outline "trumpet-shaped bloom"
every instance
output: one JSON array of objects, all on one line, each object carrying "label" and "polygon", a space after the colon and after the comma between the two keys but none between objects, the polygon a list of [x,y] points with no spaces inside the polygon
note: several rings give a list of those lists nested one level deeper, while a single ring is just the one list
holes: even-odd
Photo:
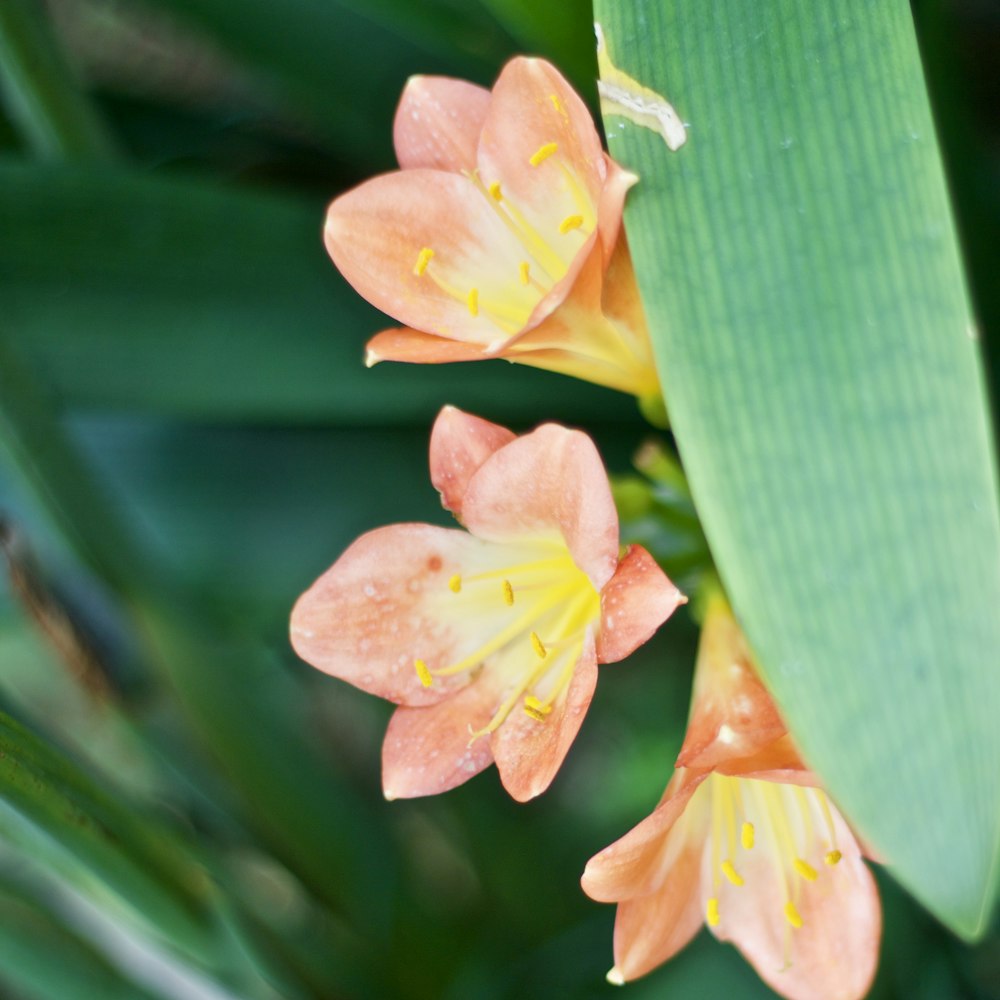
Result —
[{"label": "trumpet-shaped bloom", "polygon": [[866,994],[876,967],[882,917],[876,887],[853,834],[799,758],[766,691],[753,672],[743,637],[725,602],[718,598],[709,606],[699,652],[690,725],[674,775],[654,813],[588,863],[581,884],[598,901],[618,902],[614,939],[615,964],[608,979],[618,984],[645,974],[684,947],[704,922],[718,939],[734,943],[773,990],[793,1000],[855,1000]]},{"label": "trumpet-shaped bloom", "polygon": [[495,761],[505,787],[516,800],[528,800],[548,787],[574,738],[595,690],[598,663],[617,662],[648,639],[684,598],[641,546],[619,552],[618,521],[606,475],[592,440],[580,432],[549,424],[522,436],[448,406],[435,421],[430,448],[431,478],[445,505],[468,530],[448,529],[421,524],[397,524],[361,536],[297,602],[291,617],[291,640],[298,654],[315,667],[398,704],[383,745],[383,787],[387,799],[434,794],[456,786]]},{"label": "trumpet-shaped bloom", "polygon": [[619,234],[625,192],[636,179],[604,154],[587,107],[553,66],[540,59],[516,58],[504,68],[492,92],[456,79],[414,76],[406,86],[395,118],[394,139],[401,171],[374,178],[333,201],[326,218],[325,243],[334,263],[362,296],[407,326],[378,333],[368,345],[367,363],[384,360],[435,363],[499,357],[579,377],[646,398],[659,393],[644,317],[626,244]]}]

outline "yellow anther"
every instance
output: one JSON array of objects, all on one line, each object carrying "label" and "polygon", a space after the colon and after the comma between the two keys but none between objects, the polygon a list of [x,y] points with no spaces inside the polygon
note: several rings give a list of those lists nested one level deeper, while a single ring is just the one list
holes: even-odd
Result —
[{"label": "yellow anther", "polygon": [[551,142],[541,146],[529,159],[530,166],[536,167],[545,160],[557,151],[558,147],[556,142]]},{"label": "yellow anther", "polygon": [[559,223],[559,233],[565,234],[582,226],[584,221],[583,216],[578,214],[574,214],[566,217]]},{"label": "yellow anther", "polygon": [[557,95],[555,94],[549,94],[549,98],[554,108],[558,112],[562,112],[562,107]]},{"label": "yellow anther", "polygon": [[488,190],[489,194],[495,201],[500,202],[502,199],[502,190],[499,181],[495,181],[489,185]]},{"label": "yellow anther", "polygon": [[522,285],[528,285],[530,278],[529,265],[527,261],[522,261],[519,265],[520,280]]},{"label": "yellow anther", "polygon": [[513,588],[509,580],[504,579],[502,583],[503,595],[505,603],[509,606],[514,605],[514,593]]},{"label": "yellow anther", "polygon": [[832,850],[827,852],[824,858],[825,865],[834,866],[842,859],[842,853],[838,850]]},{"label": "yellow anther", "polygon": [[478,296],[479,294],[477,288],[471,288],[468,293],[467,298],[467,305],[469,313],[474,317],[478,316],[479,310]]},{"label": "yellow anther", "polygon": [[706,907],[706,922],[710,927],[714,927],[718,925],[720,921],[719,903],[717,898],[712,897],[707,900]]},{"label": "yellow anther", "polygon": [[813,881],[817,880],[818,876],[816,869],[807,862],[799,857],[794,860],[794,866],[797,872],[804,878],[809,881]]},{"label": "yellow anther", "polygon": [[413,269],[413,273],[418,276],[422,276],[425,272],[431,260],[434,256],[434,251],[428,247],[424,247],[420,251]]},{"label": "yellow anther", "polygon": [[537,721],[545,721],[546,717],[552,712],[552,705],[543,702],[533,695],[529,695],[525,697],[523,705],[524,710],[529,716]]},{"label": "yellow anther", "polygon": [[454,574],[449,580],[448,586],[451,591],[456,594],[460,592],[462,588],[462,577],[458,574]]},{"label": "yellow anther", "polygon": [[414,668],[421,683],[425,688],[432,686],[433,679],[430,671],[426,663],[421,659],[414,660]]},{"label": "yellow anther", "polygon": [[721,870],[730,883],[736,886],[742,886],[745,880],[738,873],[730,860],[725,860],[721,866]]},{"label": "yellow anther", "polygon": [[749,850],[753,848],[755,840],[755,832],[753,824],[749,822],[743,822],[741,830],[741,842],[744,849]]},{"label": "yellow anther", "polygon": [[533,647],[537,655],[542,659],[546,658],[547,654],[547,650],[542,641],[536,632],[532,631],[530,634],[530,639]]},{"label": "yellow anther", "polygon": [[793,902],[790,899],[785,905],[784,910],[784,914],[787,921],[793,928],[800,929],[803,925],[803,920]]}]

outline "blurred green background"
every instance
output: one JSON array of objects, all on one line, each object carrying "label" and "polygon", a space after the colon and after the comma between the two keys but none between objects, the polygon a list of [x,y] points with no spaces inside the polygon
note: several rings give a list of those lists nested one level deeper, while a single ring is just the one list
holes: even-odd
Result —
[{"label": "blurred green background", "polygon": [[[0,21],[0,529],[9,572],[0,600],[0,980],[4,997],[480,998],[610,996],[612,908],[587,901],[577,883],[586,860],[646,814],[664,786],[683,731],[696,634],[683,612],[628,664],[607,668],[586,725],[551,792],[525,807],[508,800],[491,771],[438,800],[383,803],[379,786],[379,745],[390,707],[304,667],[287,648],[287,615],[295,598],[359,532],[394,520],[448,522],[427,479],[426,443],[432,417],[445,401],[521,429],[550,418],[581,425],[594,435],[611,470],[623,475],[648,432],[629,399],[557,376],[506,365],[362,368],[363,342],[385,322],[353,294],[328,262],[319,239],[325,202],[366,176],[392,168],[391,114],[410,73],[447,73],[490,84],[508,56],[525,50],[552,58],[593,104],[595,66],[588,4],[499,0],[1,0]],[[924,0],[914,6],[987,349],[1000,326],[1000,115],[1000,7],[987,0]],[[886,928],[875,998],[1000,998],[1000,933],[971,949],[956,942],[883,878]],[[769,997],[737,953],[704,935],[673,963],[626,989],[632,997]],[[700,561],[697,533],[657,516],[656,494],[634,479],[623,508],[626,538],[644,541],[679,574]]]}]

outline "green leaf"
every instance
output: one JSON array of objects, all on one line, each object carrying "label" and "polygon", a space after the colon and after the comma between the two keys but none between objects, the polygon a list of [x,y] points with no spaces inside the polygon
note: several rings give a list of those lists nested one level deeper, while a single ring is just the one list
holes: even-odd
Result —
[{"label": "green leaf", "polygon": [[53,855],[50,841],[86,867],[133,908],[134,912],[194,954],[210,955],[214,946],[209,904],[211,887],[202,868],[190,859],[174,836],[143,817],[103,789],[68,760],[6,714],[0,713],[0,800],[30,825],[13,825],[5,815],[1,824],[27,854],[52,864]]},{"label": "green leaf", "polygon": [[308,200],[125,172],[35,167],[0,159],[0,292],[3,332],[42,373],[66,405],[137,409],[211,420],[319,420],[370,425],[429,419],[445,401],[499,420],[536,420],[540,394],[547,400],[547,417],[637,420],[633,402],[621,394],[501,362],[430,366],[383,364],[366,373],[362,361],[365,339],[391,323],[365,304],[340,278],[320,242],[324,205]]},{"label": "green leaf", "polygon": [[641,176],[625,217],[676,436],[712,552],[771,687],[805,755],[851,819],[908,888],[941,919],[967,938],[981,933],[988,910],[1000,831],[1000,681],[1000,535],[994,462],[980,358],[908,5],[904,0],[849,0],[833,5],[725,0],[693,5],[670,0],[598,1],[597,12],[617,66],[669,100],[687,125],[687,144],[673,153],[656,133],[613,114],[605,118],[613,155]]},{"label": "green leaf", "polygon": [[29,146],[42,158],[110,161],[115,158],[115,142],[74,78],[45,17],[40,0],[5,0],[0,7],[0,97]]}]

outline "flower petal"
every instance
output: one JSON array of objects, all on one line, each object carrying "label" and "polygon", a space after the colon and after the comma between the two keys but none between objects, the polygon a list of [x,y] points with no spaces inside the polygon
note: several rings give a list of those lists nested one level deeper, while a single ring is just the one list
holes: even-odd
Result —
[{"label": "flower petal", "polygon": [[429,168],[458,172],[475,169],[478,140],[490,101],[490,93],[486,89],[462,80],[431,76],[413,76],[407,81],[395,117],[393,134],[396,153],[400,167],[404,169]]},{"label": "flower petal", "polygon": [[486,360],[496,356],[487,353],[481,345],[452,340],[404,327],[384,330],[373,336],[366,346],[365,363],[368,368],[382,361],[394,361],[407,363],[428,364]]},{"label": "flower petal", "polygon": [[615,970],[623,983],[645,974],[673,956],[690,942],[699,930],[704,917],[699,891],[701,880],[702,852],[700,845],[686,842],[666,876],[660,889],[650,895],[631,899],[618,905],[614,934]]},{"label": "flower petal", "polygon": [[716,767],[724,763],[750,757],[788,732],[770,696],[757,676],[752,663],[752,657],[741,630],[724,599],[716,595],[707,609],[697,657],[691,713],[686,736],[677,763],[685,767]]},{"label": "flower petal", "polygon": [[763,851],[740,865],[745,884],[739,888],[724,882],[720,892],[720,924],[712,930],[720,940],[732,940],[766,983],[788,1000],[815,1000],[818,996],[835,1000],[858,1000],[867,994],[875,972],[881,932],[881,911],[874,879],[861,858],[860,848],[840,815],[831,805],[841,859],[835,866],[821,866],[817,880],[805,884],[795,904],[803,926],[793,930],[785,919],[782,898],[773,891],[781,882],[768,869],[772,862]]},{"label": "flower petal", "polygon": [[625,197],[629,189],[639,181],[639,177],[621,166],[605,152],[606,178],[601,192],[598,210],[598,226],[603,252],[604,263],[607,265],[617,244],[620,231]]},{"label": "flower petal", "polygon": [[[375,529],[358,539],[297,601],[291,616],[291,642],[299,656],[316,667],[373,694],[407,705],[431,705],[468,682],[465,674],[435,679],[433,687],[423,687],[413,667],[418,657],[434,668],[455,662],[481,646],[494,624],[464,613],[448,614],[448,601],[457,597],[448,590],[449,578],[496,556],[492,549],[460,530],[417,524],[404,524]],[[498,599],[498,615],[504,610]]]},{"label": "flower petal", "polygon": [[382,750],[382,771],[383,791],[386,799],[409,798],[442,793],[461,784],[490,765],[493,760],[489,740],[479,739],[470,744],[470,730],[482,729],[490,720],[500,696],[484,670],[472,683],[438,704],[421,708],[399,707],[390,720]]},{"label": "flower petal", "polygon": [[529,434],[519,437],[492,455],[470,479],[463,502],[463,523],[479,538],[501,542],[547,540],[564,542],[577,566],[587,574],[596,590],[601,591],[614,574],[618,560],[618,519],[604,467],[592,441],[585,434],[548,423]]},{"label": "flower petal", "polygon": [[[375,177],[337,198],[329,207],[324,234],[326,248],[341,273],[362,296],[395,319],[415,329],[484,346],[501,343],[522,328],[538,302],[538,292],[520,282],[519,270],[524,251],[519,241],[500,220],[488,194],[483,194],[469,177],[435,170],[413,169]],[[468,298],[475,289],[475,303]]]},{"label": "flower petal", "polygon": [[592,634],[588,631],[584,646],[565,694],[556,701],[549,716],[543,721],[537,721],[516,707],[491,738],[493,753],[503,785],[515,800],[523,802],[532,799],[547,789],[562,763],[579,729],[593,696],[597,680],[597,664]]},{"label": "flower petal", "polygon": [[[595,220],[607,171],[605,156],[589,110],[554,66],[538,58],[514,58],[504,68],[495,85],[479,143],[478,164],[484,183],[499,181],[508,200],[544,235],[564,244],[572,234],[560,234],[550,223],[576,213]],[[532,164],[532,159],[539,150],[554,143],[558,149],[542,161]]]},{"label": "flower petal", "polygon": [[445,406],[440,412],[433,426],[430,443],[430,469],[432,483],[441,495],[442,505],[461,520],[463,498],[470,479],[487,458],[514,439],[516,435],[508,429],[450,406]]},{"label": "flower petal", "polygon": [[641,546],[631,546],[619,564],[615,574],[601,593],[601,627],[597,644],[598,663],[610,663],[622,660],[651,637],[656,630],[686,599],[655,562],[650,554]]},{"label": "flower petal", "polygon": [[704,813],[685,817],[684,826],[675,827],[696,790],[707,777],[706,773],[677,770],[655,810],[625,835],[595,856],[587,863],[581,882],[584,891],[593,899],[604,902],[619,902],[653,894],[662,886],[674,862],[683,852],[688,841],[697,846],[699,853],[707,832]]}]

